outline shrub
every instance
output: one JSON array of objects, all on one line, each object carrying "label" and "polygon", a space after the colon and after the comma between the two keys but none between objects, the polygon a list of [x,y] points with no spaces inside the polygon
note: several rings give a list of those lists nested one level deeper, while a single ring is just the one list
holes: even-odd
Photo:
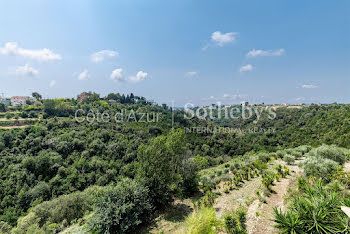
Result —
[{"label": "shrub", "polygon": [[306,160],[300,165],[304,168],[304,172],[306,176],[311,176],[324,179],[325,181],[329,181],[330,177],[333,173],[337,171],[339,164],[333,160],[320,158],[321,157],[312,157],[313,156],[306,158]]},{"label": "shrub", "polygon": [[216,233],[216,231],[219,225],[219,222],[217,221],[214,208],[210,207],[203,207],[200,209],[196,210],[186,219],[185,224],[185,229],[186,233],[191,234],[212,234]]},{"label": "shrub", "polygon": [[289,165],[293,164],[295,161],[295,157],[293,155],[287,154],[283,157],[283,160]]},{"label": "shrub", "polygon": [[136,226],[147,220],[152,207],[149,200],[148,190],[140,184],[130,179],[124,179],[115,185],[117,186],[109,186],[98,192],[95,199],[96,200],[94,212],[89,221],[89,226],[92,231],[102,233],[123,233],[132,231]]},{"label": "shrub", "polygon": [[203,192],[211,191],[211,190],[215,189],[216,185],[216,182],[214,180],[210,179],[208,180],[203,180],[202,183]]},{"label": "shrub", "polygon": [[13,118],[14,114],[12,113],[6,113],[6,118],[9,119]]},{"label": "shrub", "polygon": [[258,169],[259,171],[263,171],[263,170],[267,169],[267,164],[260,160],[255,160],[254,163],[254,167]]},{"label": "shrub", "polygon": [[194,158],[194,162],[198,169],[204,169],[208,167],[209,166],[209,162],[208,161],[205,157],[201,157],[200,155],[196,155]]},{"label": "shrub", "polygon": [[270,190],[272,185],[273,185],[273,183],[275,179],[275,173],[271,170],[267,170],[263,173],[262,178],[262,183],[266,188]]},{"label": "shrub", "polygon": [[262,161],[263,162],[267,163],[268,162],[270,158],[269,154],[265,153],[261,153],[257,155],[258,159]]},{"label": "shrub", "polygon": [[32,111],[30,111],[28,116],[30,117],[28,118],[37,118],[38,116],[38,114],[36,112]]},{"label": "shrub", "polygon": [[277,157],[281,159],[283,158],[286,153],[284,150],[280,150],[276,152]]},{"label": "shrub", "polygon": [[194,202],[194,206],[197,210],[198,209],[205,207],[212,207],[215,201],[216,195],[216,194],[210,191],[207,191],[203,197],[201,197],[198,201]]},{"label": "shrub", "polygon": [[221,179],[223,181],[229,181],[231,179],[230,175],[226,174],[222,176]]},{"label": "shrub", "polygon": [[10,233],[12,228],[9,224],[5,223],[7,222],[0,221],[0,234],[3,234]]},{"label": "shrub", "polygon": [[271,194],[270,190],[266,189],[263,191],[263,195],[266,197],[269,197]]},{"label": "shrub", "polygon": [[247,232],[246,229],[246,216],[247,212],[246,209],[242,208],[240,208],[235,212],[231,212],[224,215],[224,224],[226,232],[230,234],[242,234]]},{"label": "shrub", "polygon": [[304,145],[300,146],[296,148],[295,149],[303,154],[307,153],[313,148],[309,145]]},{"label": "shrub", "polygon": [[315,150],[314,155],[321,158],[328,159],[335,161],[342,165],[343,164],[344,164],[346,160],[346,156],[342,150],[334,145],[330,146],[322,145],[324,146],[321,146],[316,149]]},{"label": "shrub", "polygon": [[69,225],[76,219],[82,218],[86,212],[92,211],[92,200],[93,194],[97,193],[100,189],[100,187],[91,187],[82,192],[78,192],[72,193],[68,195],[63,195],[53,200],[44,202],[32,208],[28,215],[22,217],[18,220],[16,228],[14,228],[13,233],[17,234],[22,233],[47,233],[49,228],[53,226],[52,224],[58,224],[61,226],[65,226]]},{"label": "shrub", "polygon": [[349,220],[348,217],[342,212],[341,207],[344,204],[349,206],[350,200],[349,194],[344,197],[341,193],[325,188],[325,185],[321,182],[316,182],[314,185],[307,182],[303,184],[304,189],[298,193],[293,198],[287,211],[285,212],[275,209],[275,219],[276,227],[283,233],[349,233],[349,228],[348,224]]}]

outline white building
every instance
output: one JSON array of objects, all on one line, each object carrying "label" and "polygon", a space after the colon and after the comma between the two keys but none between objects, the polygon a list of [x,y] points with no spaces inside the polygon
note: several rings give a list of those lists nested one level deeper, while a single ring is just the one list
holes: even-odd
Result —
[{"label": "white building", "polygon": [[11,105],[14,106],[24,106],[26,105],[26,101],[31,99],[29,98],[31,97],[25,96],[14,96],[12,97],[11,98]]}]

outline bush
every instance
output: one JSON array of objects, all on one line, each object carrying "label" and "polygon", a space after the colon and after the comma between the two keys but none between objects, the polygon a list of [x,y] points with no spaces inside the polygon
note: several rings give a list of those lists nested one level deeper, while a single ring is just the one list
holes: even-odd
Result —
[{"label": "bush", "polygon": [[265,153],[261,153],[257,155],[258,159],[262,161],[263,162],[267,163],[270,159],[270,158],[269,154]]},{"label": "bush", "polygon": [[196,155],[194,158],[194,162],[198,169],[204,169],[208,167],[209,166],[209,162],[208,161],[205,157],[201,157],[200,155]]},{"label": "bush", "polygon": [[293,164],[295,161],[295,157],[289,154],[286,154],[283,158],[284,161],[289,165]]},{"label": "bush", "polygon": [[6,118],[9,119],[13,118],[14,114],[12,113],[6,113]]},{"label": "bush", "polygon": [[217,229],[219,225],[219,222],[217,221],[214,208],[210,207],[203,207],[203,208],[196,210],[186,219],[185,224],[185,232],[188,234],[213,234],[217,232]]},{"label": "bush", "polygon": [[28,118],[37,118],[38,117],[38,113],[34,112],[35,111],[30,111],[28,116],[30,117]]},{"label": "bush", "polygon": [[333,173],[337,171],[339,164],[333,160],[320,158],[321,157],[314,157],[310,156],[306,158],[306,160],[300,165],[304,168],[304,172],[306,176],[312,176],[317,178],[321,178],[327,181],[329,181],[330,178]]},{"label": "bush", "polygon": [[0,221],[0,234],[6,234],[11,232],[12,227],[8,224],[6,222]]},{"label": "bush", "polygon": [[262,178],[262,183],[266,188],[270,190],[272,185],[273,185],[273,183],[275,179],[276,174],[271,170],[267,170],[263,173]]},{"label": "bush", "polygon": [[313,148],[309,145],[304,145],[300,146],[296,148],[295,149],[303,154],[307,153]]},{"label": "bush", "polygon": [[233,212],[225,214],[224,219],[224,224],[226,232],[230,234],[240,234],[247,233],[246,228],[246,213],[247,213],[246,209],[240,208],[235,212]]},{"label": "bush", "polygon": [[315,149],[311,154],[312,155],[313,155],[320,158],[329,159],[334,161],[337,162],[342,165],[344,164],[346,160],[346,156],[343,151],[339,148],[333,145],[331,146],[324,145]]},{"label": "bush", "polygon": [[115,186],[109,186],[98,192],[95,199],[96,200],[94,212],[89,221],[90,230],[100,233],[122,233],[129,232],[135,229],[135,227],[148,219],[152,207],[150,201],[148,194],[148,190],[140,184],[130,179],[124,179]]},{"label": "bush", "polygon": [[53,200],[44,202],[32,208],[28,215],[22,217],[18,220],[16,229],[14,227],[13,233],[17,234],[24,233],[47,233],[49,228],[53,226],[58,226],[53,224],[59,224],[59,226],[68,226],[76,219],[82,218],[86,212],[92,211],[92,200],[93,194],[99,190],[99,187],[91,187],[82,192],[78,192],[72,193],[68,195],[63,195]]},{"label": "bush", "polygon": [[276,152],[277,157],[281,159],[283,158],[286,153],[284,150],[280,150]]}]

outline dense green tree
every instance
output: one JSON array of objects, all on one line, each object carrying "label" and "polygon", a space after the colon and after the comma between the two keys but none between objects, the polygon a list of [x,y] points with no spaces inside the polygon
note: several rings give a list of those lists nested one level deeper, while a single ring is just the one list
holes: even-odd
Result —
[{"label": "dense green tree", "polygon": [[41,95],[37,92],[33,92],[32,95],[32,97],[38,100],[42,99],[42,95]]},{"label": "dense green tree", "polygon": [[98,233],[131,233],[140,224],[149,219],[149,215],[152,208],[148,195],[148,190],[141,184],[129,179],[123,179],[114,186],[109,186],[99,191],[96,195],[94,212],[89,222],[90,229]]}]

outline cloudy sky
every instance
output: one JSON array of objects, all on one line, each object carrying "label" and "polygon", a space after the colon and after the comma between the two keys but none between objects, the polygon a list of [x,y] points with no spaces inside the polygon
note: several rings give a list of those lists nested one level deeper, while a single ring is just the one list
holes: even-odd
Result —
[{"label": "cloudy sky", "polygon": [[1,2],[0,13],[0,92],[6,96],[19,95],[28,95],[35,90],[47,97],[74,97],[81,91],[95,91],[104,95],[111,92],[131,93],[144,96],[160,103],[169,103],[173,101],[179,106],[189,102],[201,105],[219,101],[225,104],[238,103],[242,101],[273,103],[311,103],[350,102],[350,2],[346,0],[331,1],[315,0],[308,1],[302,0],[287,1],[273,0],[222,0],[218,1],[188,0],[169,1],[165,0],[120,0],[116,1],[70,0],[51,1],[39,0],[10,0]]}]

